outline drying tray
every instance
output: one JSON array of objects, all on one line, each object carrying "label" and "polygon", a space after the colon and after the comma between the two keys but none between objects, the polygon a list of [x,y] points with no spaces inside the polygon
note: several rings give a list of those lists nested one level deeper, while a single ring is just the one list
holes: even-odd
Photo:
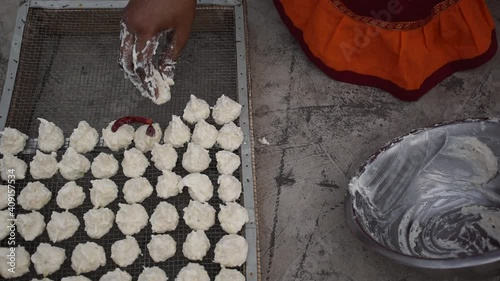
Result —
[{"label": "drying tray", "polygon": [[[119,25],[121,11],[128,1],[54,1],[32,0],[20,2],[4,89],[0,106],[0,130],[7,126],[19,129],[30,137],[26,149],[19,157],[29,163],[34,156],[39,123],[36,118],[44,118],[57,124],[68,137],[80,120],[85,120],[100,132],[111,121],[123,116],[138,115],[153,118],[164,130],[171,119],[172,114],[181,115],[191,93],[213,105],[223,93],[244,106],[238,122],[244,133],[244,142],[240,150],[235,152],[241,155],[242,165],[234,174],[243,184],[243,194],[239,202],[249,210],[250,220],[241,233],[248,240],[249,252],[246,264],[240,269],[249,281],[260,280],[258,261],[257,226],[254,204],[254,185],[251,119],[249,112],[249,74],[247,62],[246,17],[244,2],[228,0],[199,0],[192,35],[177,65],[175,80],[176,84],[172,89],[172,101],[159,107],[140,95],[118,67]],[[107,255],[107,264],[96,271],[84,275],[96,281],[105,273],[119,267],[110,259],[110,248],[112,243],[125,237],[115,224],[109,233],[100,239],[90,239],[84,230],[83,214],[92,207],[89,194],[91,174],[87,173],[85,177],[75,181],[85,189],[87,197],[83,205],[70,211],[79,218],[81,226],[73,238],[53,244],[65,249],[67,258],[61,269],[48,277],[55,280],[75,274],[71,267],[70,259],[72,251],[78,243],[93,241],[103,246]],[[143,253],[134,264],[124,269],[136,280],[144,267],[158,266],[165,270],[170,280],[174,280],[179,270],[190,262],[182,254],[182,244],[190,230],[181,218],[176,231],[168,232],[177,242],[177,254],[163,263],[153,263],[146,248],[152,234],[150,224],[135,236]],[[213,262],[215,244],[225,234],[218,222],[207,233],[211,243],[211,247],[206,257],[201,262],[213,281],[221,267]],[[53,193],[52,200],[40,211],[48,223],[52,211],[61,211],[55,201],[57,191],[67,182],[58,174],[49,180],[41,180]],[[30,254],[34,253],[38,244],[43,242],[50,243],[46,231],[33,242],[26,242],[17,234],[16,239],[17,245],[25,246]],[[175,205],[181,217],[190,199],[188,193],[184,192],[178,196],[164,200]],[[210,150],[212,162],[206,172],[216,187],[218,175],[214,154],[220,149],[215,148]],[[91,160],[101,152],[113,153],[119,162],[123,157],[123,151],[115,153],[102,146],[102,140],[94,151],[85,155]],[[155,192],[142,203],[150,215],[160,201]],[[151,165],[144,175],[155,187],[160,172]],[[117,213],[119,203],[125,203],[121,190],[117,199],[107,207]],[[185,149],[178,149],[179,161],[173,171],[182,176],[188,173],[180,166],[181,156]],[[112,179],[121,188],[127,179],[120,170]],[[30,273],[14,280],[30,280],[37,277],[32,264]],[[32,180],[28,172],[26,180],[16,181],[17,192]],[[220,202],[214,190],[214,196],[209,202],[218,211]],[[58,152],[58,162],[64,152],[64,148]],[[18,206],[15,213],[27,213]],[[5,240],[0,242],[0,246],[7,247]],[[209,117],[208,122],[214,124],[213,120]]]}]

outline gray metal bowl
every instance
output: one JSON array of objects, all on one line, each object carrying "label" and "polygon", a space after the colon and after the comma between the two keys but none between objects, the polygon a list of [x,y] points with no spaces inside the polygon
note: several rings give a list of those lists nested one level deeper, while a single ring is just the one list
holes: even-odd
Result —
[{"label": "gray metal bowl", "polygon": [[412,132],[389,143],[367,161],[349,184],[349,190],[345,203],[345,214],[348,225],[352,232],[365,246],[398,263],[425,270],[426,273],[447,277],[465,276],[478,278],[486,276],[500,276],[500,178],[499,174],[500,142],[500,122],[496,119],[475,119],[437,125]]}]

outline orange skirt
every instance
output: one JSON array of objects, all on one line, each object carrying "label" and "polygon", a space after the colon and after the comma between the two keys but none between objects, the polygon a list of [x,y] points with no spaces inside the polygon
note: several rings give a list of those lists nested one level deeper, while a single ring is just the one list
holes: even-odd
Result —
[{"label": "orange skirt", "polygon": [[306,55],[323,71],[332,78],[341,81],[361,85],[376,87],[388,92],[400,99],[410,101],[418,99],[440,82],[455,72],[477,67],[485,63],[495,55],[497,48],[494,23],[488,8],[483,0],[409,0],[374,0],[368,1],[362,0],[316,0],[273,0],[284,22],[299,42]]}]

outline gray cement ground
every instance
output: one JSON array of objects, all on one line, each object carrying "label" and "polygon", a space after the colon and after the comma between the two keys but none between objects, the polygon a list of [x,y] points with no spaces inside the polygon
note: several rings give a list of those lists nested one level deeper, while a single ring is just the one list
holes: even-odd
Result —
[{"label": "gray cement ground", "polygon": [[[367,157],[388,141],[413,129],[439,122],[471,117],[498,116],[500,111],[500,55],[482,67],[471,71],[457,73],[440,84],[418,102],[404,103],[379,90],[337,82],[328,78],[309,62],[280,20],[271,1],[250,0],[248,9],[250,36],[254,126],[256,139],[264,137],[272,144],[267,146],[256,143],[256,157],[262,279],[274,281],[308,280],[341,281],[421,281],[429,279],[407,268],[387,261],[367,250],[349,233],[344,220],[343,205],[347,183]],[[17,0],[1,0],[0,7],[0,89],[3,84],[9,33],[12,29]],[[488,0],[490,8],[500,31],[500,1]]]}]

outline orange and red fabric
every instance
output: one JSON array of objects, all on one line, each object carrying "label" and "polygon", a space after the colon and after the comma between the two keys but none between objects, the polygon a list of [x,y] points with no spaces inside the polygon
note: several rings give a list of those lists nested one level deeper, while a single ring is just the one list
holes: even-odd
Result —
[{"label": "orange and red fabric", "polygon": [[498,50],[494,23],[488,8],[483,0],[318,0],[273,0],[284,22],[299,42],[303,50],[312,61],[329,76],[336,80],[361,85],[376,87],[388,92],[402,100],[417,100],[440,82],[455,72],[478,67],[492,58]]}]

